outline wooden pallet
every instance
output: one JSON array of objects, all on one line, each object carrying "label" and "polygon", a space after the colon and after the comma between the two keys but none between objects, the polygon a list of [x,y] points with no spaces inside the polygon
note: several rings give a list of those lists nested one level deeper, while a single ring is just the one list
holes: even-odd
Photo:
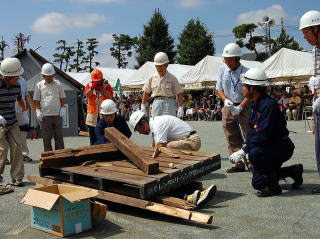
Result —
[{"label": "wooden pallet", "polygon": [[[169,197],[163,196],[158,199],[159,202],[155,201],[149,201],[127,196],[104,191],[102,190],[98,190],[99,194],[97,198],[124,205],[138,208],[170,216],[186,220],[197,223],[207,224],[211,224],[214,216],[188,210],[184,208],[191,209],[195,209],[192,207],[188,207],[188,203],[183,200],[176,198]],[[27,175],[27,179],[32,182],[45,186],[55,184],[66,183],[56,179],[55,177],[43,177],[31,175]]]},{"label": "wooden pallet", "polygon": [[[113,145],[103,145],[98,148],[95,146],[72,149],[67,149],[60,151],[55,155],[56,151],[51,151],[54,153],[43,153],[40,165],[40,176],[45,177],[52,176],[61,181],[94,188],[105,191],[117,193],[128,196],[144,199],[150,199],[181,187],[195,179],[221,168],[220,154],[187,151],[171,150],[174,154],[179,156],[179,158],[171,157],[161,153],[155,160],[159,163],[159,174],[147,174],[142,171],[136,166],[128,161],[125,155],[121,154]],[[151,147],[140,147],[146,157],[151,157],[155,149]],[[91,150],[90,154],[86,151]]]}]

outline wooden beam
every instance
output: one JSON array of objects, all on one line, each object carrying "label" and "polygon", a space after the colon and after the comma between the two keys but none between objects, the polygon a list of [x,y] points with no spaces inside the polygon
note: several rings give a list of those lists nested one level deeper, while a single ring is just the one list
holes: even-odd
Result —
[{"label": "wooden beam", "polygon": [[[143,209],[174,217],[183,219],[198,223],[207,224],[211,224],[214,216],[201,213],[189,211],[184,209],[177,208],[159,203],[154,202],[140,199],[122,195],[108,192],[100,190],[97,190],[99,194],[97,198],[104,200],[110,201],[115,203],[122,204]],[[65,184],[64,182],[48,178],[32,175],[27,175],[27,179],[32,182],[40,184],[45,186],[47,185],[58,184],[60,183]]]},{"label": "wooden beam", "polygon": [[116,129],[114,127],[110,127],[105,129],[105,137],[115,146],[125,155],[127,156],[129,160],[133,162],[137,167],[147,174],[155,174],[159,172],[159,163],[149,156],[146,156],[142,148],[141,148],[120,132]]}]

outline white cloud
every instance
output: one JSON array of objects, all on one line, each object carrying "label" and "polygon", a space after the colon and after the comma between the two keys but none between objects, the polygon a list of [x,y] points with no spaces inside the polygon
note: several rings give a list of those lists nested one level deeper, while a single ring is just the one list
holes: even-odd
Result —
[{"label": "white cloud", "polygon": [[111,44],[113,40],[113,36],[112,35],[114,34],[109,33],[111,34],[107,33],[104,33],[98,38],[99,44]]},{"label": "white cloud", "polygon": [[76,28],[80,29],[83,28],[87,28],[92,27],[96,24],[100,22],[105,22],[105,17],[101,15],[96,14],[72,15],[71,16],[59,13],[56,13],[47,13],[37,18],[32,25],[32,30],[39,33],[48,34],[60,34],[65,32],[68,30]]},{"label": "white cloud", "polygon": [[253,23],[257,24],[257,23],[262,21],[263,16],[267,16],[271,19],[274,19],[276,24],[279,25],[281,21],[281,17],[285,19],[289,17],[281,5],[274,5],[272,6],[267,8],[248,12],[240,14],[237,18],[236,23],[238,24]]},{"label": "white cloud", "polygon": [[101,4],[108,3],[106,4],[111,3],[116,3],[124,1],[122,0],[70,0],[73,2],[84,3],[88,4],[93,3],[97,3]]},{"label": "white cloud", "polygon": [[203,5],[206,4],[205,0],[179,0],[178,3],[179,6],[185,8],[189,8],[198,7]]}]

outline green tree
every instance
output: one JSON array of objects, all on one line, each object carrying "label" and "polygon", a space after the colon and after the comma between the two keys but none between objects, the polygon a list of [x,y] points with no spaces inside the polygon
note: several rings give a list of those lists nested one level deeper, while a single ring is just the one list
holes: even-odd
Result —
[{"label": "green tree", "polygon": [[114,42],[112,43],[112,47],[110,48],[111,54],[112,57],[116,58],[118,68],[126,68],[128,64],[126,57],[131,57],[133,52],[132,51],[133,46],[135,48],[137,43],[137,39],[136,37],[132,38],[128,35],[122,34],[121,33],[119,37],[115,34],[113,34]]},{"label": "green tree", "polygon": [[29,42],[31,38],[31,35],[27,36],[26,36],[22,33],[18,33],[20,34],[15,35],[14,40],[14,45],[16,49],[16,50],[18,53],[24,50],[25,48],[25,44]]},{"label": "green tree", "polygon": [[96,54],[98,54],[98,51],[96,51],[97,46],[98,48],[98,43],[99,43],[96,38],[90,38],[86,41],[88,53],[86,57],[84,59],[86,63],[88,63],[88,65],[86,67],[86,69],[89,69],[90,73],[93,69],[92,65],[95,64],[93,65],[97,66],[101,64],[98,62],[94,62],[93,59]]},{"label": "green tree", "polygon": [[6,40],[5,42],[2,35],[2,39],[0,43],[0,60],[3,60],[4,58],[4,54],[5,50],[8,46],[8,43],[7,45]]},{"label": "green tree", "polygon": [[54,59],[53,61],[54,63],[58,63],[59,65],[59,69],[62,70],[62,66],[64,62],[66,49],[67,46],[65,45],[67,44],[65,40],[60,40],[55,43],[59,45],[57,48],[54,49],[59,52],[54,54],[53,55]]},{"label": "green tree", "polygon": [[300,47],[298,42],[294,40],[294,38],[289,36],[286,32],[283,25],[282,24],[281,31],[281,32],[278,38],[274,39],[271,40],[272,47],[271,50],[272,55],[282,48],[288,48],[293,50],[297,50],[300,51],[304,49]]},{"label": "green tree", "polygon": [[69,70],[70,71],[69,65],[72,57],[73,57],[75,53],[74,49],[75,48],[71,46],[67,46],[65,49],[65,55],[63,56],[65,63],[65,68],[64,70],[65,72]]},{"label": "green tree", "polygon": [[165,17],[161,13],[159,9],[154,11],[154,13],[147,25],[144,25],[144,29],[143,36],[140,37],[138,43],[137,56],[136,58],[138,65],[136,66],[137,68],[143,65],[147,61],[153,61],[154,56],[156,53],[161,51],[167,53],[170,63],[174,63],[176,53],[174,50],[174,40],[169,34],[169,29],[168,31],[169,26],[166,21]]},{"label": "green tree", "polygon": [[179,64],[194,65],[206,56],[209,55],[214,55],[215,52],[213,35],[208,32],[204,24],[203,25],[198,18],[195,22],[192,18],[185,27],[179,37],[180,44],[177,47],[177,61]]},{"label": "green tree", "polygon": [[76,45],[76,49],[74,55],[75,55],[73,60],[73,64],[70,64],[70,71],[75,69],[77,71],[75,72],[80,72],[86,69],[80,66],[84,63],[85,63],[85,58],[84,60],[85,52],[83,50],[84,46],[82,41],[78,40],[77,39]]},{"label": "green tree", "polygon": [[[257,44],[262,44],[266,41],[265,40],[263,36],[253,36],[253,33],[258,26],[253,23],[249,23],[251,24],[243,24],[236,27],[232,30],[236,39],[239,39],[235,42],[241,47],[246,47],[248,50],[253,51],[256,55],[256,60],[262,60],[266,57],[266,53],[259,53],[257,50]],[[247,42],[244,42],[245,39],[248,39]]]}]

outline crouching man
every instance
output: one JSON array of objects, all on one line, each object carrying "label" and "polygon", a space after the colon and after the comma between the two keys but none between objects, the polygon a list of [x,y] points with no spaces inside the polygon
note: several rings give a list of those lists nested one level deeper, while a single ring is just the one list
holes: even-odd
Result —
[{"label": "crouching man", "polygon": [[249,70],[242,76],[243,90],[245,96],[249,97],[252,102],[252,109],[249,120],[249,130],[246,141],[246,145],[241,149],[230,156],[230,162],[234,163],[246,160],[246,154],[253,167],[253,172],[252,185],[257,191],[257,197],[266,197],[278,195],[283,193],[278,181],[287,177],[291,177],[294,181],[291,188],[295,189],[299,187],[303,182],[302,174],[303,170],[303,165],[299,164],[288,167],[282,167],[283,163],[290,159],[293,154],[295,146],[289,137],[289,132],[286,126],[286,121],[278,106],[277,101],[271,98],[266,92],[266,86],[270,83],[265,73],[262,69],[254,68]]},{"label": "crouching man", "polygon": [[108,142],[108,141],[107,137],[106,139],[104,133],[105,128],[112,127],[114,127],[127,137],[130,138],[132,133],[131,132],[124,117],[121,115],[117,114],[117,107],[115,103],[115,102],[110,99],[107,99],[102,102],[101,106],[100,113],[102,117],[98,122],[95,128],[96,140],[95,144],[103,144]]},{"label": "crouching man", "polygon": [[[196,132],[190,125],[178,118],[174,116],[168,115],[164,115],[158,116],[154,118],[149,118],[144,112],[140,111],[135,111],[131,116],[129,122],[133,129],[141,134],[148,135],[152,132],[154,145],[156,147],[165,147],[175,149],[189,150],[198,151],[201,146],[201,141],[200,136],[196,134]],[[192,193],[188,195],[178,195],[182,198],[186,200],[191,203],[195,204],[197,207],[201,207],[209,201],[215,196],[216,190],[216,185],[212,185],[205,190],[201,191],[197,190]],[[174,195],[178,197],[177,193]]]}]

